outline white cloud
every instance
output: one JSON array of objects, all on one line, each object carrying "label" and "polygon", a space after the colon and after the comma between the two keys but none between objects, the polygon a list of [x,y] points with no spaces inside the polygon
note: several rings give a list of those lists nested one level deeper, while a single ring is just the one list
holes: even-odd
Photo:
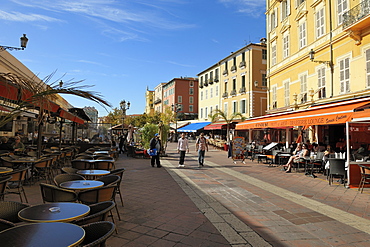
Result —
[{"label": "white cloud", "polygon": [[43,15],[35,14],[25,14],[17,12],[9,12],[1,11],[0,9],[0,19],[9,21],[24,22],[44,21],[49,22],[54,22],[61,21],[61,20]]},{"label": "white cloud", "polygon": [[167,61],[168,63],[176,65],[183,67],[194,67],[194,65],[190,65],[178,63],[173,61]]},{"label": "white cloud", "polygon": [[229,7],[233,7],[237,8],[237,12],[244,13],[245,13],[251,16],[258,17],[264,14],[266,7],[266,1],[262,0],[220,0],[218,1],[222,3]]}]

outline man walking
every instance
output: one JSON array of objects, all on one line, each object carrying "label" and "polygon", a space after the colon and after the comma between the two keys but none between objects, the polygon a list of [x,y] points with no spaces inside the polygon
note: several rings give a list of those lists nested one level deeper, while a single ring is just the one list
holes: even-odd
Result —
[{"label": "man walking", "polygon": [[205,149],[206,150],[208,151],[208,146],[206,138],[204,137],[204,133],[202,132],[196,142],[196,151],[198,151],[198,160],[199,164],[198,167],[204,166]]},{"label": "man walking", "polygon": [[188,140],[185,136],[185,133],[183,133],[182,132],[181,137],[178,141],[177,149],[180,154],[179,166],[177,167],[184,167],[184,163],[186,150],[189,154],[189,149]]},{"label": "man walking", "polygon": [[151,155],[151,166],[154,167],[156,162],[156,164],[158,168],[162,167],[160,163],[160,161],[159,157],[161,148],[161,142],[159,138],[159,134],[157,132],[154,137],[151,139],[150,144],[150,153],[153,153],[153,155]]}]

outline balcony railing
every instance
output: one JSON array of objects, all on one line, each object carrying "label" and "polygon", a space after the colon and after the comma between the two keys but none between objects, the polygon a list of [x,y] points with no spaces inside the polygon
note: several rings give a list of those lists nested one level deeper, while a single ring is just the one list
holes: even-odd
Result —
[{"label": "balcony railing", "polygon": [[228,75],[228,70],[225,69],[223,72],[223,75]]},{"label": "balcony railing", "polygon": [[240,68],[242,68],[246,66],[246,62],[245,61],[241,61],[239,65]]},{"label": "balcony railing", "polygon": [[212,85],[214,81],[214,79],[212,78],[209,79],[209,84]]},{"label": "balcony railing", "polygon": [[236,90],[232,90],[230,93],[231,96],[236,96],[237,92],[236,94]]},{"label": "balcony railing", "polygon": [[219,78],[217,77],[215,77],[214,82],[219,82]]},{"label": "balcony railing", "polygon": [[238,69],[237,68],[234,64],[231,68],[231,71],[234,72]]},{"label": "balcony railing", "polygon": [[203,84],[202,81],[199,85],[200,88],[203,88]]},{"label": "balcony railing", "polygon": [[241,87],[239,91],[239,93],[245,93],[246,92],[246,88],[245,87]]},{"label": "balcony railing", "polygon": [[364,18],[370,14],[370,0],[364,0],[359,4],[351,9],[347,12],[343,14],[343,29],[345,29],[348,27]]},{"label": "balcony railing", "polygon": [[229,97],[228,96],[228,93],[226,92],[224,93],[223,93],[222,97],[225,98]]}]

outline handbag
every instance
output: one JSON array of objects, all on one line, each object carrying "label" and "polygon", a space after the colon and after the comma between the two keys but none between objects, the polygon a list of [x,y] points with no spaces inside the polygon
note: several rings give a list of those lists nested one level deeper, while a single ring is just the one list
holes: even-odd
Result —
[{"label": "handbag", "polygon": [[157,155],[157,149],[150,149],[152,150],[148,149],[147,152],[150,156],[154,156]]}]

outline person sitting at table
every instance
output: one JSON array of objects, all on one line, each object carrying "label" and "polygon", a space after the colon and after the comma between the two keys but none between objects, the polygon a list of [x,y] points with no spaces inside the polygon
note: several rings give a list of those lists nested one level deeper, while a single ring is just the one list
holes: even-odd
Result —
[{"label": "person sitting at table", "polygon": [[14,151],[12,150],[14,150],[11,144],[9,143],[8,142],[8,138],[6,137],[2,137],[1,139],[0,150]]},{"label": "person sitting at table", "polygon": [[14,151],[16,151],[21,152],[25,150],[25,145],[21,142],[21,138],[18,136],[17,136],[13,139],[15,139],[15,143],[14,141],[13,146]]},{"label": "person sitting at table", "polygon": [[286,173],[290,173],[291,172],[292,164],[299,161],[299,159],[304,157],[309,156],[309,151],[306,144],[301,144],[300,142],[297,146],[296,150],[294,151],[292,156],[289,159],[287,163],[282,167],[286,167]]},{"label": "person sitting at table", "polygon": [[355,160],[362,160],[367,154],[366,150],[366,146],[367,145],[363,144],[354,152],[354,156]]},{"label": "person sitting at table", "polygon": [[329,163],[327,162],[331,155],[335,153],[334,152],[330,145],[327,145],[326,150],[324,152],[324,156],[323,158],[325,166],[324,165],[325,169],[329,169]]}]

